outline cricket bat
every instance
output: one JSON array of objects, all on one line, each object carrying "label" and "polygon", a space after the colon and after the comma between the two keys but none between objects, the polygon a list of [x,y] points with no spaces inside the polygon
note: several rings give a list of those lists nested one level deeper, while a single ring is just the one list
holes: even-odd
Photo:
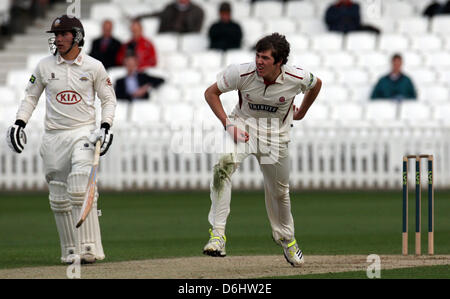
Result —
[{"label": "cricket bat", "polygon": [[86,219],[90,212],[92,208],[94,202],[96,185],[97,176],[97,172],[99,161],[101,143],[99,139],[96,143],[95,148],[94,159],[93,164],[91,169],[87,186],[86,192],[84,196],[84,201],[81,210],[80,217],[76,225],[76,228],[79,228]]}]

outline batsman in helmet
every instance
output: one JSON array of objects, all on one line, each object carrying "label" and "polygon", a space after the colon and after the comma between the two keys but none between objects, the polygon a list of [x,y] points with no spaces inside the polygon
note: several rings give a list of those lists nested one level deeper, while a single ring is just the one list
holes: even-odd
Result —
[{"label": "batsman in helmet", "polygon": [[[49,40],[51,54],[40,61],[32,74],[17,112],[15,124],[8,128],[7,142],[11,149],[19,154],[23,151],[26,144],[25,128],[44,90],[46,104],[45,131],[40,149],[40,154],[44,162],[45,178],[48,184],[50,207],[54,214],[61,247],[61,262],[73,263],[78,255],[82,263],[91,263],[105,258],[102,243],[97,208],[98,191],[96,193],[94,205],[88,217],[79,229],[75,228],[81,209],[94,157],[94,145],[99,139],[101,143],[101,156],[107,152],[113,140],[112,128],[116,104],[116,98],[112,84],[102,63],[86,54],[82,49],[85,35],[82,23],[75,17],[64,15],[54,20],[48,33],[55,34]],[[101,102],[101,127],[96,127],[96,109],[94,103],[96,94]]]}]

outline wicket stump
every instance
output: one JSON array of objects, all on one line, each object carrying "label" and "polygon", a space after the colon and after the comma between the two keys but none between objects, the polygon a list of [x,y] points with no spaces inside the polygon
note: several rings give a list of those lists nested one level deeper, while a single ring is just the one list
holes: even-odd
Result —
[{"label": "wicket stump", "polygon": [[416,199],[415,228],[416,226],[415,243],[416,255],[421,255],[421,178],[420,163],[421,159],[427,159],[428,163],[428,255],[434,255],[434,196],[433,173],[433,155],[408,155],[403,157],[403,172],[402,176],[403,184],[403,210],[402,217],[403,215],[402,246],[402,255],[408,255],[408,163],[409,159],[415,159],[416,172],[415,175],[415,187]]}]

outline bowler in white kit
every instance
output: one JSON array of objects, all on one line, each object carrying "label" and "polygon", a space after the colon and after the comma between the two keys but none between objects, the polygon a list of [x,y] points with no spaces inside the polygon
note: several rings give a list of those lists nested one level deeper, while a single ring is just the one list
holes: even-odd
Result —
[{"label": "bowler in white kit", "polygon": [[[290,140],[289,131],[293,120],[302,120],[321,89],[321,80],[308,71],[296,66],[286,65],[291,47],[284,36],[275,32],[259,40],[256,45],[256,56],[254,62],[231,65],[217,75],[217,82],[211,85],[205,92],[205,98],[215,115],[221,122],[225,130],[235,143],[234,149],[223,153],[214,167],[211,183],[211,206],[208,218],[211,225],[209,240],[203,249],[203,254],[222,257],[226,255],[225,247],[226,243],[225,231],[227,218],[230,212],[231,192],[231,177],[243,160],[253,154],[258,161],[264,178],[265,203],[272,230],[272,237],[278,245],[282,246],[285,258],[293,266],[299,266],[304,263],[303,255],[295,238],[289,191],[289,157],[288,144]],[[225,114],[220,98],[221,93],[238,90],[239,101],[230,115]],[[294,97],[301,93],[305,93],[300,107],[294,106]]]},{"label": "bowler in white kit", "polygon": [[[112,84],[101,62],[89,56],[82,49],[84,42],[84,30],[80,21],[75,17],[64,15],[54,20],[48,33],[56,35],[48,40],[53,55],[44,58],[40,61],[32,74],[25,91],[25,95],[17,112],[15,124],[8,129],[7,141],[12,150],[18,153],[22,152],[26,143],[25,128],[44,90],[46,101],[45,132],[39,152],[44,162],[45,177],[48,184],[50,207],[54,214],[61,247],[61,262],[72,263],[78,255],[83,263],[91,263],[105,258],[101,240],[101,236],[97,210],[98,193],[96,193],[94,205],[85,222],[79,229],[75,228],[81,209],[94,156],[94,145],[97,140],[101,141],[101,155],[105,154],[113,140],[112,128],[116,103],[116,98]],[[96,129],[96,116],[94,102],[96,93],[101,102],[101,127]]]}]

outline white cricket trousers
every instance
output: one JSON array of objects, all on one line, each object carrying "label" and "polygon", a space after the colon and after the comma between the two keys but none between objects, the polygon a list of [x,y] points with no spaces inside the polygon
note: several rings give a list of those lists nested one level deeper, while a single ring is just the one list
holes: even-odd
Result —
[{"label": "white cricket trousers", "polygon": [[264,178],[265,202],[267,212],[271,227],[274,240],[278,241],[282,239],[286,240],[290,240],[294,239],[294,224],[291,212],[291,206],[289,192],[289,160],[288,147],[287,143],[279,145],[275,155],[271,155],[271,159],[267,160],[267,154],[262,154],[255,149],[255,139],[250,138],[250,153],[229,153],[221,155],[218,162],[214,167],[213,174],[213,178],[210,185],[212,203],[208,218],[213,230],[224,236],[227,218],[230,212],[231,194],[232,185],[231,180],[232,175],[243,161],[250,155],[254,155],[257,159]]}]

